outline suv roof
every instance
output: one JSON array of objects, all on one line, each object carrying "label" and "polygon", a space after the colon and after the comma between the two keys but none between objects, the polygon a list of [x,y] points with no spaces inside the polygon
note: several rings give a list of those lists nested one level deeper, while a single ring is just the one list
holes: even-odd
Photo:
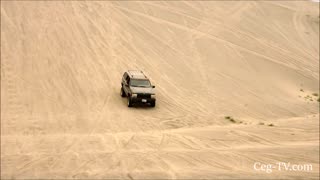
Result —
[{"label": "suv roof", "polygon": [[148,79],[144,73],[140,70],[128,70],[127,72],[130,77],[130,78],[141,79]]}]

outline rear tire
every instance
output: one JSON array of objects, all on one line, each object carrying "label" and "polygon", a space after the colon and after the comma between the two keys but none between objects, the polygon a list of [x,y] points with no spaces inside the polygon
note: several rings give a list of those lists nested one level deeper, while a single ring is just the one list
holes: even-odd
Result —
[{"label": "rear tire", "polygon": [[131,97],[128,97],[128,105],[127,103],[128,107],[132,107],[132,102]]},{"label": "rear tire", "polygon": [[124,92],[123,87],[121,87],[120,93],[121,97],[125,97],[126,96]]},{"label": "rear tire", "polygon": [[150,103],[151,105],[151,107],[155,107],[156,103],[155,101]]}]

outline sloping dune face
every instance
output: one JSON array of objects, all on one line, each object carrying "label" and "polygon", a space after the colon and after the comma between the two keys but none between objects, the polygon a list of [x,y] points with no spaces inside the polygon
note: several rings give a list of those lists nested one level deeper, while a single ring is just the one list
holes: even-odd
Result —
[{"label": "sloping dune face", "polygon": [[[89,2],[65,1],[21,2],[1,2],[1,178],[108,179],[144,179],[257,178],[318,178],[319,171],[319,2],[246,2],[192,1],[181,2],[149,1],[129,2]],[[149,76],[157,91],[157,104],[155,108],[139,107],[128,108],[126,99],[119,96],[121,75],[128,69],[141,69]],[[261,164],[275,164],[283,162],[299,165],[311,165],[312,169],[295,170],[275,169],[271,172],[262,170]]]}]

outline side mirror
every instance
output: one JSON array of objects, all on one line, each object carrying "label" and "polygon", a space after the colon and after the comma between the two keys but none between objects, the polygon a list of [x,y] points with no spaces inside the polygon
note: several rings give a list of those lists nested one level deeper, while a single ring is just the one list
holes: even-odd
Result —
[{"label": "side mirror", "polygon": [[155,88],[155,85],[152,85],[152,88]]}]

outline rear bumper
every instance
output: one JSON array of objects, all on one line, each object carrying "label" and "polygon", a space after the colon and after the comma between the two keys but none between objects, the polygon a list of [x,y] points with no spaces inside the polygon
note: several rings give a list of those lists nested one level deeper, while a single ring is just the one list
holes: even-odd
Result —
[{"label": "rear bumper", "polygon": [[[131,101],[134,103],[152,103],[156,101],[156,99],[154,98],[131,98]],[[146,100],[146,102],[143,102],[143,100]]]}]

